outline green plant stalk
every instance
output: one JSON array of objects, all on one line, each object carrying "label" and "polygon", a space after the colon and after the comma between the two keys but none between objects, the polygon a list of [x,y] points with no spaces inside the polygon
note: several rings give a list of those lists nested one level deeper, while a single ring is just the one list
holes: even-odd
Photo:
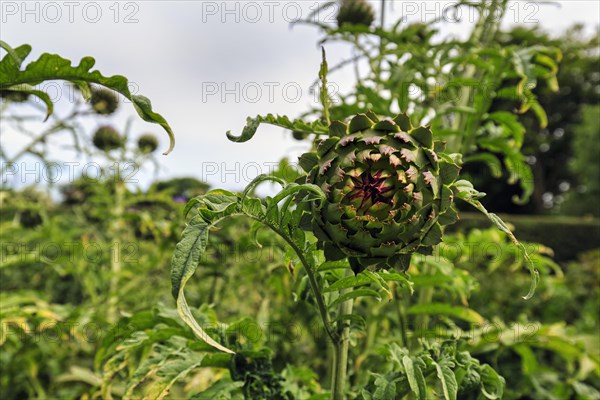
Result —
[{"label": "green plant stalk", "polygon": [[[310,286],[314,296],[325,329],[332,343],[334,350],[332,362],[332,389],[331,400],[343,400],[345,391],[347,371],[350,331],[350,326],[348,321],[339,322],[339,329],[333,332],[329,313],[316,278],[315,272],[312,267],[314,263],[310,263],[299,247],[275,226],[254,218],[258,221],[264,223],[275,232],[281,236],[291,247],[298,256],[306,271]],[[351,314],[353,307],[353,300],[348,300],[340,305],[339,312],[339,316]],[[342,294],[352,289],[347,289],[340,294]]]},{"label": "green plant stalk", "polygon": [[215,302],[217,289],[218,281],[218,275],[214,273],[213,277],[212,282],[209,293],[208,300],[208,304],[214,304]]},{"label": "green plant stalk", "polygon": [[[429,323],[429,315],[425,314],[420,314],[415,317],[414,333],[410,348],[416,348],[418,345],[418,338],[423,336],[424,330],[426,330]],[[424,304],[430,304],[433,296],[433,287],[427,286],[420,291],[417,301],[417,305]],[[429,264],[425,264],[421,272],[424,276],[433,273],[431,266]]]},{"label": "green plant stalk", "polygon": [[68,116],[67,116],[59,120],[32,140],[26,147],[22,149],[9,160],[7,162],[8,164],[15,163],[21,158],[27,154],[32,154],[37,156],[45,162],[44,158],[38,152],[34,152],[34,148],[37,144],[45,142],[48,138],[50,136],[61,131],[71,129],[68,125],[67,122],[74,119],[78,116],[83,116],[87,114],[74,109]]},{"label": "green plant stalk", "polygon": [[112,211],[114,222],[111,229],[110,238],[112,242],[111,261],[111,266],[110,270],[111,274],[109,290],[109,304],[107,314],[107,321],[116,322],[118,318],[118,312],[119,294],[118,290],[119,284],[119,277],[122,269],[121,260],[121,245],[119,240],[121,236],[121,227],[123,223],[124,201],[125,186],[118,176],[115,176],[115,202]]},{"label": "green plant stalk", "polygon": [[[483,6],[476,24],[469,39],[469,43],[476,48],[484,47],[494,37],[499,25],[501,17],[497,18],[494,10],[498,9],[505,10],[506,4],[506,0],[491,0]],[[461,150],[463,154],[468,153],[469,148],[472,144],[474,131],[466,131],[467,135],[455,136],[456,141],[450,141],[449,148],[457,151]],[[460,91],[459,102],[458,106],[462,107],[469,106],[473,101],[472,93],[475,88],[470,88],[467,86],[462,86]],[[452,129],[458,132],[464,132],[466,120],[470,117],[464,114],[459,113],[453,122]],[[467,64],[462,78],[471,79],[477,77],[477,68],[472,64]],[[486,17],[486,9],[488,13]]]},{"label": "green plant stalk", "polygon": [[[334,353],[332,369],[332,387],[331,400],[343,400],[345,392],[347,374],[348,358],[350,335],[350,324],[348,320],[339,321],[338,337],[337,341],[333,343],[334,349]],[[352,299],[342,303],[339,307],[339,313],[338,317],[351,314],[353,309],[353,301]],[[346,289],[339,294],[341,295],[351,290],[352,289]]]},{"label": "green plant stalk", "polygon": [[401,286],[397,286],[394,288],[394,292],[397,298],[394,302],[396,304],[398,316],[398,320],[401,334],[402,344],[405,347],[410,350],[410,344],[408,340],[407,329],[407,325],[405,305],[405,301],[402,290]]},{"label": "green plant stalk", "polygon": [[[326,306],[322,295],[319,289],[318,283],[314,274],[313,271],[308,272],[310,268],[306,268],[309,281],[314,296],[326,331],[334,344],[337,340],[337,334],[332,330],[331,325],[331,320]],[[308,264],[304,264],[305,266]]]},{"label": "green plant stalk", "polygon": [[328,310],[316,279],[315,271],[313,269],[314,263],[309,262],[304,252],[277,227],[273,225],[254,217],[249,214],[244,214],[249,216],[253,219],[267,226],[284,239],[287,244],[291,247],[298,256],[307,274],[310,286],[316,301],[318,309],[326,331],[332,342],[332,343],[336,343],[338,338],[337,333],[333,331],[330,316]]},{"label": "green plant stalk", "polygon": [[[384,38],[380,36],[379,49],[379,59],[377,67],[377,71],[379,71],[380,72],[382,68],[383,58],[381,55],[384,54],[385,49],[385,45]],[[380,27],[383,31],[385,28],[385,4],[386,0],[381,0],[381,8],[380,23]]]},{"label": "green plant stalk", "polygon": [[[486,18],[484,11],[479,18],[484,19],[483,26],[485,29],[478,34],[476,45],[480,48],[484,48],[489,45],[495,36],[499,28],[500,23],[505,12],[508,0],[492,0],[488,8],[488,14]],[[462,154],[468,154],[475,141],[475,137],[476,129],[480,122],[481,118],[481,111],[476,115],[461,115],[460,124],[458,128],[460,132],[466,132],[461,148]],[[463,87],[463,91],[466,89],[467,94],[463,93],[464,97],[460,99],[464,101],[464,106],[472,106],[474,101],[474,93],[467,88]],[[482,82],[482,75],[476,72],[475,66],[469,63],[469,69],[467,78],[474,78],[478,81]],[[501,16],[496,15],[496,10],[501,10]],[[492,99],[488,98],[487,101],[491,104]]]}]

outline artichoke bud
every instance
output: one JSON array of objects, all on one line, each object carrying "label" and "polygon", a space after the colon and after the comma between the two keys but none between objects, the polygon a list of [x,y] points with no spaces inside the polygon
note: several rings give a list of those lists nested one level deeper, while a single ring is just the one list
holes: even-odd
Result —
[{"label": "artichoke bud", "polygon": [[137,145],[138,143],[138,148],[141,152],[145,154],[149,154],[155,151],[158,147],[158,141],[156,137],[152,134],[143,134],[138,140]]},{"label": "artichoke bud", "polygon": [[460,171],[459,160],[436,150],[442,148],[434,139],[430,128],[425,126],[413,127],[407,115],[402,113],[393,119],[380,119],[372,113],[355,115],[347,124],[340,121],[332,122],[330,131],[336,134],[320,142],[315,152],[307,153],[300,157],[300,164],[307,173],[307,183],[318,185],[327,195],[326,206],[312,205],[312,229],[328,259],[337,260],[348,257],[353,270],[357,273],[369,267],[385,269],[395,268],[404,271],[408,267],[412,253],[431,254],[433,246],[441,241],[444,226],[456,222],[457,218],[452,189]]},{"label": "artichoke bud", "polygon": [[29,93],[24,92],[20,91],[6,90],[0,90],[0,99],[2,99],[9,102],[22,103],[28,100],[29,96]]},{"label": "artichoke bud", "polygon": [[118,148],[122,147],[124,143],[124,140],[120,134],[113,128],[109,126],[103,126],[97,129],[93,137],[93,142],[94,146],[100,150],[107,152]]},{"label": "artichoke bud", "polygon": [[365,0],[341,0],[337,16],[338,27],[342,27],[344,24],[361,25],[369,27],[373,22],[375,18],[375,13],[371,5]]},{"label": "artichoke bud", "polygon": [[115,92],[108,89],[101,88],[99,89],[94,89],[90,100],[92,107],[95,112],[100,115],[109,115],[115,112],[118,107],[118,98]]},{"label": "artichoke bud", "polygon": [[300,141],[304,140],[308,137],[308,133],[307,132],[299,131],[293,131],[292,133],[292,137],[296,140]]},{"label": "artichoke bud", "polygon": [[27,209],[21,213],[20,217],[20,221],[21,225],[25,228],[34,228],[42,224],[43,220],[41,214],[37,210]]}]

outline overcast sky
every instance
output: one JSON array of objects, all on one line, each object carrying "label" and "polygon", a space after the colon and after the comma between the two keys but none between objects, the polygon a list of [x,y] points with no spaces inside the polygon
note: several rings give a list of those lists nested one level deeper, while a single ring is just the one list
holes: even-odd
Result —
[{"label": "overcast sky", "polygon": [[[35,59],[43,52],[57,53],[78,63],[82,56],[93,56],[97,61],[96,68],[106,75],[123,74],[134,83],[134,90],[150,98],[156,110],[166,118],[174,129],[177,143],[174,151],[168,156],[160,156],[161,177],[195,176],[217,186],[239,190],[259,172],[267,172],[271,165],[285,156],[295,159],[303,150],[302,146],[279,128],[263,126],[253,140],[244,144],[230,143],[225,136],[227,129],[239,133],[248,115],[275,113],[296,116],[315,105],[316,101],[309,90],[319,68],[320,52],[317,43],[321,35],[316,28],[304,25],[289,26],[291,21],[307,16],[319,2],[309,1],[154,1],[42,2],[0,1],[1,13],[0,38],[13,46],[28,43],[34,47],[29,60]],[[540,5],[529,2],[512,2],[504,24],[538,24],[556,35],[575,23],[584,23],[591,33],[599,23],[599,1],[564,1],[554,5]],[[388,20],[405,14],[409,21],[429,21],[444,13],[451,2],[417,1],[388,1]],[[161,149],[166,149],[168,140],[159,127],[136,119],[132,130],[133,134],[155,132],[161,140]],[[27,141],[5,128],[1,140],[11,154]],[[330,65],[350,56],[350,47],[343,45],[327,45]],[[350,90],[353,83],[351,70],[329,76],[342,92]],[[135,114],[130,104],[123,104],[116,116],[109,119],[118,127],[123,126],[127,118]],[[467,24],[445,23],[445,33],[463,35],[469,30]],[[334,15],[330,10],[318,16],[320,21],[333,21]],[[88,123],[90,133],[108,119]],[[58,104],[57,113],[63,111],[69,104]],[[139,176],[142,182],[147,182],[149,176]],[[72,154],[60,156],[77,160]],[[379,10],[379,0],[371,3]],[[468,21],[469,15],[465,12],[462,18]]]}]

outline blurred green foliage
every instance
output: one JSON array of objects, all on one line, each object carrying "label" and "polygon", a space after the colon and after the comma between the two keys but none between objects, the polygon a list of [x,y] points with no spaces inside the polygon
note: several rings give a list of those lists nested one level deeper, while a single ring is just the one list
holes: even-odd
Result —
[{"label": "blurred green foliage", "polygon": [[[475,186],[488,194],[487,205],[496,212],[515,213],[533,213],[564,212],[574,215],[590,214],[598,216],[598,207],[592,204],[593,194],[587,194],[586,190],[593,190],[600,173],[600,165],[595,158],[598,153],[598,137],[600,133],[598,109],[600,105],[600,58],[598,34],[587,36],[582,25],[575,25],[560,36],[553,37],[539,27],[527,28],[518,26],[498,34],[498,42],[504,45],[520,45],[524,46],[539,45],[554,46],[560,49],[563,55],[557,76],[559,91],[555,91],[543,82],[537,86],[538,100],[548,115],[548,126],[541,128],[534,116],[526,114],[521,117],[526,130],[523,152],[532,166],[534,187],[531,201],[525,205],[513,204],[511,196],[520,192],[516,186],[507,185],[487,174],[481,174],[479,165],[465,166],[465,171],[472,179]],[[495,101],[491,110],[510,110],[518,106],[514,101]],[[565,208],[560,205],[568,198],[578,198]]]},{"label": "blurred green foliage", "polygon": [[600,194],[600,163],[598,159],[600,152],[600,104],[586,106],[583,110],[583,116],[581,124],[574,129],[573,148],[572,157],[569,161],[569,170],[574,177],[574,188],[566,194],[566,201],[561,208],[561,212],[574,215],[591,215],[600,218],[600,205],[598,201]]},{"label": "blurred green foliage", "polygon": [[[145,212],[141,204],[154,207],[156,198],[161,198],[159,209],[172,210],[163,214],[150,210],[153,224],[170,226],[137,238],[135,224],[128,217],[119,243],[135,243],[133,254],[123,250],[123,267],[120,273],[117,320],[110,320],[111,240],[103,226],[110,226],[110,213],[87,216],[87,205],[109,204],[114,192],[98,190],[107,185],[97,181],[86,202],[79,204],[55,203],[27,190],[2,192],[3,212],[14,217],[2,220],[2,251],[0,320],[2,328],[0,339],[0,388],[5,398],[135,398],[245,398],[269,398],[328,399],[327,341],[307,290],[306,281],[297,260],[277,237],[264,230],[257,231],[258,247],[247,221],[235,218],[220,226],[210,237],[212,242],[195,279],[189,282],[188,295],[190,304],[204,304],[193,313],[210,335],[239,352],[238,359],[219,352],[197,339],[178,317],[169,294],[169,282],[165,280],[172,249],[178,237],[183,205],[172,200],[171,193],[152,189],[146,193],[126,191],[125,200],[133,216]],[[537,295],[527,303],[521,300],[530,280],[516,248],[496,229],[475,229],[448,235],[432,256],[419,256],[408,271],[416,292],[412,296],[402,285],[393,286],[393,302],[365,296],[356,301],[357,318],[351,322],[350,382],[352,398],[395,398],[410,390],[405,368],[422,372],[428,396],[443,390],[436,363],[445,379],[455,379],[461,399],[477,398],[475,387],[485,387],[487,392],[502,390],[504,399],[547,398],[594,398],[600,389],[600,349],[597,342],[599,295],[599,255],[596,250],[559,266],[551,260],[552,250],[540,245],[526,244],[543,276]],[[39,226],[27,228],[15,217],[22,208],[34,208],[43,203],[47,214]],[[420,304],[419,298],[427,287],[434,289],[430,305]],[[497,388],[488,374],[499,373],[508,384]],[[323,279],[334,281],[341,270],[323,270]],[[360,289],[378,290],[373,284],[362,284]],[[65,243],[79,243],[71,249]]]},{"label": "blurred green foliage", "polygon": [[[193,316],[210,336],[237,352],[234,356],[219,352],[194,336],[177,313],[167,277],[171,256],[185,222],[182,203],[208,190],[208,185],[191,177],[153,183],[146,192],[128,186],[120,176],[105,174],[102,180],[79,178],[63,188],[60,202],[36,188],[0,190],[0,394],[7,399],[41,398],[120,399],[329,399],[331,352],[300,260],[279,237],[239,217],[224,221],[212,228],[207,250],[186,290]],[[536,298],[523,302],[530,280],[519,250],[498,230],[463,227],[446,236],[430,256],[416,256],[406,275],[395,273],[346,276],[347,263],[318,262],[317,282],[326,289],[326,307],[331,308],[354,294],[354,314],[337,316],[350,327],[349,399],[433,398],[461,399],[598,399],[600,395],[600,353],[598,311],[600,304],[600,254],[596,248],[577,255],[579,236],[570,234],[560,223],[545,224],[536,219],[516,222],[517,232],[529,229],[525,244],[543,277]],[[492,165],[504,165],[506,175],[517,172],[514,163],[522,162],[521,143],[533,166],[533,179],[515,189],[487,176],[480,179],[494,210],[542,212],[547,207],[576,215],[597,214],[598,174],[598,42],[583,37],[579,27],[554,40],[542,31],[517,28],[490,37],[494,29],[480,33],[483,49],[450,40],[435,44],[436,27],[422,24],[395,27],[391,31],[346,24],[345,28],[322,27],[327,40],[344,40],[360,47],[365,34],[376,38],[365,51],[372,74],[358,82],[355,90],[330,112],[337,119],[369,108],[387,115],[393,107],[412,108],[421,119],[431,118],[453,147],[475,157]],[[525,105],[521,96],[495,101],[477,96],[477,109],[451,102],[459,87],[476,79],[498,84],[507,92],[530,80],[538,84]],[[85,154],[89,150],[77,142],[80,126],[66,118],[42,133],[23,153],[44,158],[45,139],[58,130],[74,133],[75,147]],[[125,146],[100,155],[104,162],[132,159],[139,163],[151,161],[145,150]],[[520,209],[509,200],[533,183],[533,202]],[[273,176],[293,182],[298,176],[284,160]],[[571,219],[594,246],[583,219]],[[6,102],[28,100],[11,92],[1,91]],[[531,107],[516,120],[511,109],[526,105]],[[561,54],[552,48],[561,49],[564,57],[555,82],[555,64]],[[269,116],[283,126],[298,126],[286,118]],[[424,94],[418,101],[407,92],[418,86]],[[507,79],[497,83],[497,67],[507,71]],[[312,132],[323,125],[317,122],[301,126]],[[470,79],[462,73],[477,66]],[[551,235],[553,244],[536,239]],[[508,54],[523,62],[506,62]],[[529,73],[509,68],[530,67]],[[443,67],[456,62],[449,74]],[[307,138],[301,129],[295,136]]]}]

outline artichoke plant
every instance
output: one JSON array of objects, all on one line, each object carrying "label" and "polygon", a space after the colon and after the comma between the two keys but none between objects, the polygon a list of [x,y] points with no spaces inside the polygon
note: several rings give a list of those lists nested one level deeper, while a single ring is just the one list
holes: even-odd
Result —
[{"label": "artichoke plant", "polygon": [[147,154],[154,152],[158,147],[158,139],[152,134],[143,134],[138,140],[137,145],[138,143],[138,148],[142,153]]},{"label": "artichoke plant", "polygon": [[118,101],[118,96],[111,90],[102,88],[100,89],[94,89],[90,100],[92,107],[95,112],[100,115],[109,115],[113,113],[117,110],[119,104]]},{"label": "artichoke plant", "polygon": [[371,112],[354,116],[348,124],[336,120],[329,125],[330,137],[320,142],[315,151],[300,156],[300,164],[308,173],[306,182],[318,185],[327,194],[327,199],[320,208],[313,203],[306,217],[311,220],[310,226],[329,260],[337,260],[348,257],[355,274],[368,267],[407,270],[412,253],[431,254],[433,246],[441,241],[444,226],[454,223],[458,218],[454,203],[453,185],[459,175],[460,155],[445,155],[443,142],[434,142],[431,130],[425,126],[413,127],[408,116],[402,113],[393,119],[380,119]]},{"label": "artichoke plant", "polygon": [[124,139],[117,130],[110,126],[101,126],[95,132],[92,140],[95,147],[101,150],[106,152],[117,149],[123,146],[124,142]]},{"label": "artichoke plant", "polygon": [[341,0],[337,16],[338,27],[342,27],[343,24],[362,25],[369,27],[373,22],[375,18],[375,13],[371,5],[365,0]]}]

